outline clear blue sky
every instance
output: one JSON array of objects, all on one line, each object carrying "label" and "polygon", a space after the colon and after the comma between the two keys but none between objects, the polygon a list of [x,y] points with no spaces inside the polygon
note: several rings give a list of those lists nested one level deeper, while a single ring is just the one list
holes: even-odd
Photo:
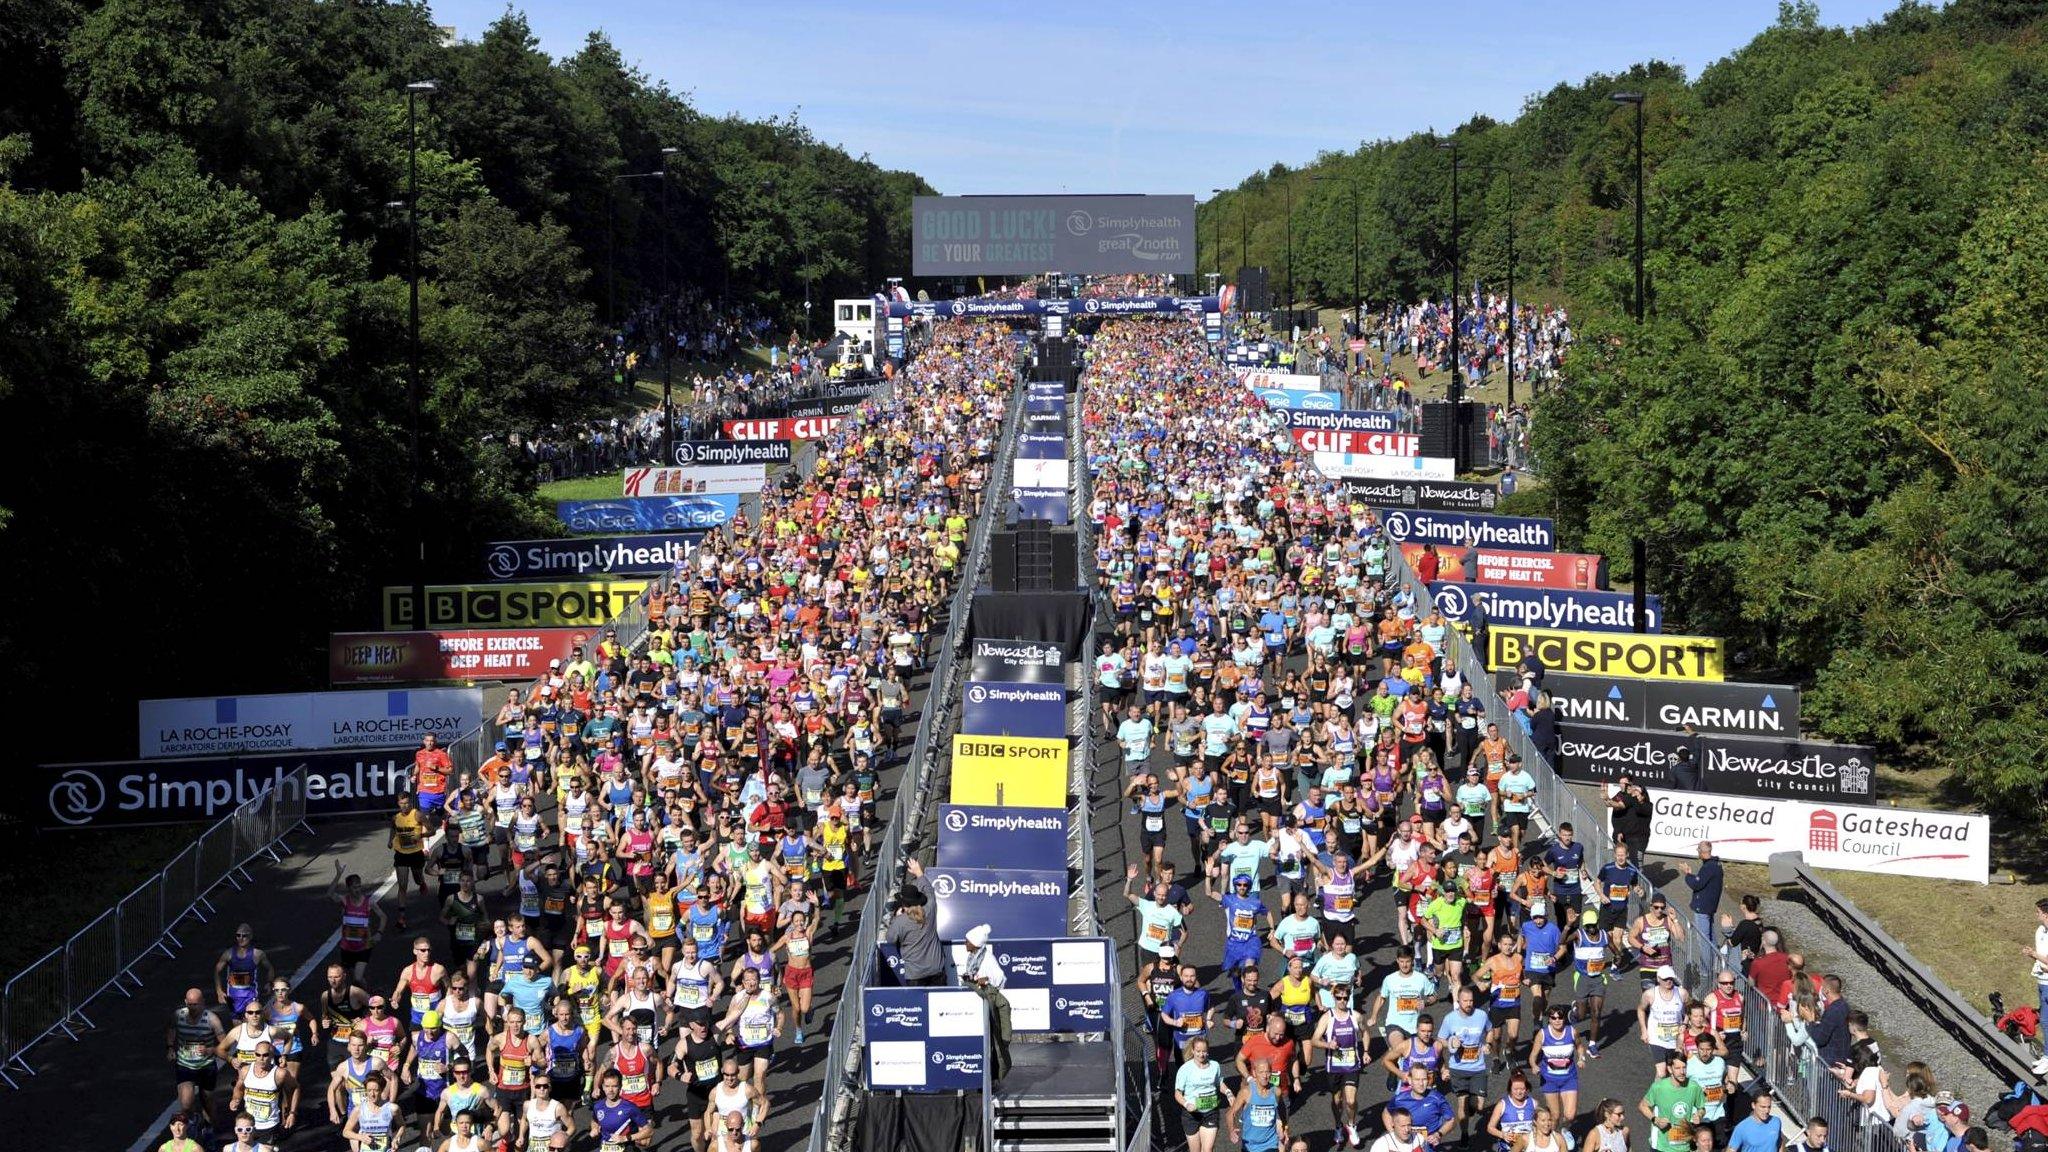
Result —
[{"label": "clear blue sky", "polygon": [[[527,0],[520,4],[544,50],[560,57],[577,51],[592,28],[603,28],[629,62],[688,96],[701,111],[757,117],[795,112],[817,136],[891,168],[913,169],[945,193],[1129,192],[1209,194],[1277,161],[1300,164],[1328,151],[1427,129],[1447,130],[1477,114],[1511,119],[1531,94],[1654,58],[1682,64],[1692,78],[1776,20],[1777,0],[1444,0],[1398,5],[1362,0],[1341,3],[1075,0],[914,4],[760,0]],[[506,10],[505,0],[429,0],[437,21],[472,39]],[[1823,22],[1865,24],[1895,6],[1895,0],[1821,0]]]}]

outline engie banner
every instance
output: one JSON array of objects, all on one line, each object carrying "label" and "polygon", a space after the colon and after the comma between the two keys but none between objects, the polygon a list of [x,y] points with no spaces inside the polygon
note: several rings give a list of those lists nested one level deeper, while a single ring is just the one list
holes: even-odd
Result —
[{"label": "engie banner", "polygon": [[446,744],[479,727],[483,719],[483,692],[474,688],[426,688],[145,700],[138,702],[138,752],[143,759],[229,755],[257,752],[414,745],[424,735],[433,734]]},{"label": "engie banner", "polygon": [[935,929],[940,940],[950,943],[964,940],[967,931],[980,923],[990,924],[994,938],[1015,937],[1027,938],[1057,936],[1067,929],[1068,876],[1063,863],[1059,868],[1040,870],[1013,868],[972,869],[931,867],[925,871],[937,903]]},{"label": "engie banner", "polygon": [[1653,635],[1549,630],[1510,626],[1488,626],[1486,638],[1486,656],[1489,669],[1517,666],[1525,657],[1534,657],[1548,671],[1585,675],[1722,681],[1722,643],[1718,638],[1675,634]]},{"label": "engie banner", "polygon": [[[631,605],[647,589],[645,580],[617,582],[427,585],[427,628],[490,628],[526,625],[545,627],[593,627],[605,624]],[[411,587],[388,586],[383,590],[384,620],[386,630],[409,630],[418,627]]]},{"label": "engie banner", "polygon": [[512,581],[623,575],[653,575],[671,571],[688,558],[704,534],[697,532],[645,535],[492,542],[486,549],[483,565],[490,579]]},{"label": "engie banner", "polygon": [[722,430],[727,438],[743,441],[784,441],[820,439],[830,435],[843,418],[835,416],[816,417],[766,418],[749,418],[723,421]]},{"label": "engie banner", "polygon": [[414,750],[409,748],[380,750],[285,751],[242,756],[44,765],[44,781],[30,790],[44,801],[29,816],[44,830],[123,827],[216,820],[274,787],[288,786],[286,776],[303,765],[307,770],[305,785],[308,815],[389,814],[398,793],[405,790]]},{"label": "engie banner", "polygon": [[1555,551],[1554,523],[1548,519],[1422,511],[1393,510],[1385,515],[1383,522],[1388,539],[1397,543],[1426,543],[1500,548],[1545,552]]},{"label": "engie banner", "polygon": [[[1102,1032],[1110,1026],[1111,1002],[1118,994],[1108,939],[1091,937],[1070,939],[991,939],[996,962],[1005,977],[1004,996],[1010,1002],[1012,1031],[1042,1033]],[[956,972],[966,962],[967,950],[963,944],[950,948]]]},{"label": "engie banner", "polygon": [[[1709,682],[1602,677],[1547,673],[1542,686],[1561,718],[1609,726],[1678,731],[1689,725],[1702,734],[1797,737],[1800,732],[1800,690],[1796,686],[1737,682]],[[1496,687],[1509,692],[1520,683],[1513,668],[1495,672]]]},{"label": "engie banner", "polygon": [[1982,815],[1824,804],[1795,800],[1703,795],[1652,789],[1649,793],[1654,809],[1648,851],[1662,855],[1691,856],[1700,840],[1711,841],[1718,857],[1765,864],[1772,853],[1798,851],[1812,867],[1988,883],[1990,818]]},{"label": "engie banner", "polygon": [[685,467],[644,467],[625,469],[622,476],[622,496],[629,497],[758,493],[765,486],[767,466],[763,464],[742,464],[738,465],[705,465]]},{"label": "engie banner", "polygon": [[970,680],[985,682],[1052,684],[1065,685],[1065,663],[1061,645],[1030,640],[977,637],[971,641]]},{"label": "engie banner", "polygon": [[[1627,593],[1519,588],[1457,582],[1437,582],[1429,585],[1438,610],[1450,621],[1470,624],[1481,611],[1488,623],[1560,630],[1634,632],[1634,597]],[[1662,618],[1660,597],[1647,596],[1648,633],[1661,633]]]},{"label": "engie banner", "polygon": [[[1446,582],[1469,582],[1563,589],[1606,589],[1606,558],[1595,554],[1514,551],[1438,545],[1436,549],[1439,564],[1437,578]],[[1403,555],[1412,569],[1421,562],[1425,545],[1419,542],[1400,544]]]},{"label": "engie banner", "polygon": [[[1855,802],[1873,799],[1874,756],[1868,747],[1778,739],[1713,735],[1688,736],[1683,733],[1568,723],[1560,725],[1559,761],[1555,768],[1564,779],[1611,784],[1624,771],[1649,786],[1702,791],[1713,794],[1808,799],[1825,802]],[[1691,779],[1684,779],[1678,749],[1690,747],[1692,754]]]},{"label": "engie banner", "polygon": [[940,808],[937,859],[939,866],[987,868],[1020,867],[1053,870],[1065,867],[1068,829],[1066,811],[941,804]]},{"label": "engie banner", "polygon": [[729,525],[739,513],[741,496],[737,494],[700,494],[683,496],[640,497],[582,501],[559,501],[556,505],[558,517],[571,532],[582,534],[613,533],[663,533],[679,531],[707,531]]},{"label": "engie banner", "polygon": [[508,630],[406,631],[330,633],[329,681],[334,684],[494,680],[530,680],[546,672],[551,661],[569,659],[575,646],[588,645],[594,638],[591,628],[540,628]]},{"label": "engie banner", "polygon": [[1353,480],[1374,480],[1423,479],[1449,481],[1456,475],[1456,462],[1453,458],[1420,456],[1408,457],[1374,456],[1355,454],[1318,452],[1313,454],[1314,466],[1327,478]]},{"label": "engie banner", "polygon": [[967,734],[1017,736],[1063,739],[1067,734],[1067,704],[1064,686],[1057,684],[982,682],[970,681],[964,690],[964,709],[959,731]]},{"label": "engie banner", "polygon": [[793,461],[793,444],[784,441],[728,440],[678,441],[674,446],[674,464],[683,467],[787,464]]},{"label": "engie banner", "polygon": [[1316,391],[1298,391],[1274,387],[1253,390],[1255,394],[1271,409],[1296,409],[1328,413],[1339,411],[1343,400],[1335,393]]},{"label": "engie banner", "polygon": [[987,1008],[978,994],[968,989],[935,987],[870,987],[863,990],[861,1002],[865,1048],[867,1086],[870,1090],[924,1092],[963,1091],[980,1092],[984,1089],[987,1052]]},{"label": "engie banner", "polygon": [[1002,737],[955,734],[951,747],[951,803],[968,805],[1065,809],[1068,789],[1069,745],[1065,738]]}]

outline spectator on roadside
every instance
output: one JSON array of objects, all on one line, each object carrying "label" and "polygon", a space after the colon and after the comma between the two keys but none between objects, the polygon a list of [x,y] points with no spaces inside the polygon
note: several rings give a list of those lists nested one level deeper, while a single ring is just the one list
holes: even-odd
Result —
[{"label": "spectator on roadside", "polygon": [[1644,790],[1629,773],[1624,773],[1619,776],[1617,791],[1609,801],[1611,834],[1616,843],[1626,846],[1630,862],[1640,866],[1647,846],[1653,815],[1653,807]]},{"label": "spectator on roadside", "polygon": [[1721,860],[1713,854],[1713,844],[1709,841],[1701,841],[1697,847],[1699,866],[1696,872],[1691,865],[1681,865],[1681,872],[1690,891],[1689,906],[1693,919],[1693,928],[1702,942],[1716,942],[1715,920],[1724,889],[1724,871]]},{"label": "spectator on roadside", "polygon": [[1842,995],[1842,985],[1839,976],[1830,974],[1821,981],[1821,1000],[1819,1016],[1809,1030],[1823,1067],[1831,1068],[1838,1064],[1848,1064],[1852,1039],[1848,1025],[1850,1005]]},{"label": "spectator on roadside", "polygon": [[944,983],[945,961],[932,919],[930,904],[934,898],[930,884],[924,877],[921,863],[913,858],[906,862],[907,882],[898,894],[898,909],[883,939],[898,952],[901,982],[910,986],[936,986]]},{"label": "spectator on roadside", "polygon": [[[2039,1017],[2042,1027],[2048,1028],[2048,897],[2036,902],[2037,922],[2035,927],[2032,947],[2024,950],[2031,962],[2031,974],[2037,987]],[[2034,1074],[2048,1076],[2048,1053],[2031,1067]]]}]

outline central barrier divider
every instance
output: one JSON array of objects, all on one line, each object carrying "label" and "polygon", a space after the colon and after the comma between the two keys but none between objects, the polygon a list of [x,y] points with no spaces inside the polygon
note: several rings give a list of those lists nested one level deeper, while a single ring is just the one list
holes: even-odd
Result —
[{"label": "central barrier divider", "polygon": [[[933,667],[910,752],[884,829],[878,841],[875,869],[850,950],[848,971],[835,1013],[820,1095],[808,1143],[811,1152],[839,1152],[851,1146],[856,1106],[862,1094],[860,1057],[866,1024],[859,1009],[863,993],[871,986],[889,897],[904,881],[904,865],[937,810],[938,762],[946,752],[946,736],[961,688],[972,597],[988,564],[992,528],[1004,505],[997,484],[988,484],[948,610],[947,630]],[[1026,389],[1020,380],[1005,410],[992,477],[1006,476],[1013,453]]]}]

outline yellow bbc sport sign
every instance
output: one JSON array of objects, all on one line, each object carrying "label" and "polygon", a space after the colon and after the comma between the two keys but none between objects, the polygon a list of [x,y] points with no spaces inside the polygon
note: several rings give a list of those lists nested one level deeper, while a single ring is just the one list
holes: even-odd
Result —
[{"label": "yellow bbc sport sign", "polygon": [[1069,780],[1069,745],[1065,738],[1010,737],[960,734],[952,739],[951,804],[1065,809]]},{"label": "yellow bbc sport sign", "polygon": [[1490,669],[1512,668],[1531,654],[1549,671],[1577,675],[1706,681],[1724,680],[1722,642],[1719,638],[1665,634],[1600,633],[1491,626],[1487,630],[1487,660]]}]

